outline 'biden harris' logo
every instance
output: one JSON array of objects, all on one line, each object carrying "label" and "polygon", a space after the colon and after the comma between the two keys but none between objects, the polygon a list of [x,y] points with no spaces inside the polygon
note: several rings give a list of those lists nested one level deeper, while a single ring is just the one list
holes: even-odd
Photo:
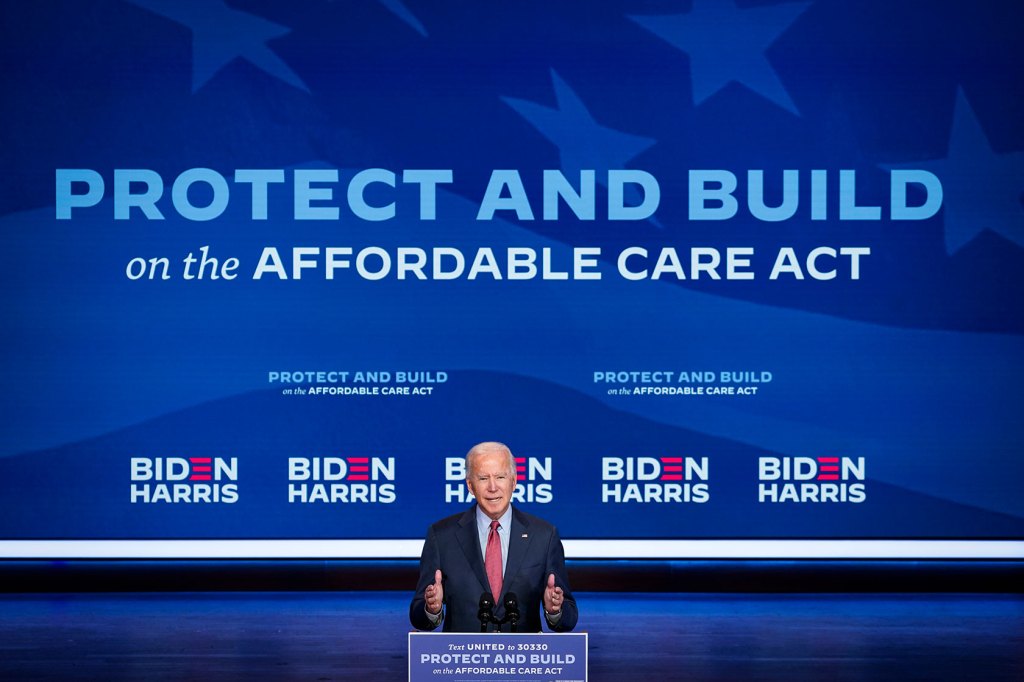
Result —
[{"label": "'biden harris' logo", "polygon": [[675,456],[655,457],[644,456],[640,457],[602,457],[602,483],[601,496],[603,504],[621,504],[632,503],[655,504],[678,503],[706,503],[710,498],[708,457],[699,458]]},{"label": "'biden harris' logo", "polygon": [[395,457],[370,457],[362,456],[336,457],[292,457],[288,459],[288,502],[295,504],[389,504],[395,502],[397,498],[395,482],[396,474]]},{"label": "'biden harris' logo", "polygon": [[758,499],[759,503],[862,503],[866,500],[865,475],[865,457],[761,457],[758,461],[759,484]]},{"label": "'biden harris' logo", "polygon": [[238,459],[217,457],[132,457],[130,461],[131,473],[131,504],[137,504],[232,504],[238,501]]}]

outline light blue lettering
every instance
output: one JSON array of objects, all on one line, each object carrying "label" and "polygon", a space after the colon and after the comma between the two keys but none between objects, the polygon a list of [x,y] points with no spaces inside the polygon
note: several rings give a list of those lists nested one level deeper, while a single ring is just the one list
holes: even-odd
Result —
[{"label": "light blue lettering", "polygon": [[294,173],[294,220],[337,220],[339,216],[339,208],[335,206],[311,206],[312,201],[330,201],[333,197],[333,188],[312,187],[312,183],[338,183],[338,169],[296,169]]},{"label": "light blue lettering", "polygon": [[378,207],[371,206],[365,201],[364,192],[367,186],[373,183],[380,183],[395,188],[395,174],[391,171],[383,169],[367,169],[357,173],[349,183],[347,197],[350,208],[357,217],[369,221],[381,221],[390,219],[395,216],[395,206],[394,202]]},{"label": "light blue lettering", "polygon": [[[222,175],[208,168],[194,168],[181,173],[176,179],[172,187],[172,202],[177,212],[186,219],[196,221],[208,221],[220,216],[227,208],[229,200],[229,189],[226,181]],[[195,182],[204,182],[210,186],[213,192],[213,196],[209,205],[205,207],[196,207],[189,201],[188,190]]]},{"label": "light blue lettering", "polygon": [[[140,208],[145,216],[151,220],[163,220],[164,216],[155,205],[163,193],[163,181],[159,174],[149,169],[114,169],[114,206],[115,220],[127,220],[130,216],[130,209],[134,206]],[[145,185],[145,191],[139,194],[131,194],[131,183],[140,183]]]},{"label": "light blue lettering", "polygon": [[[890,179],[891,191],[891,220],[925,220],[935,215],[941,207],[943,196],[943,189],[938,177],[926,170],[892,170]],[[907,186],[912,183],[920,185],[924,188],[926,196],[924,203],[919,206],[907,206]]]},{"label": "light blue lettering", "polygon": [[814,221],[827,220],[827,170],[811,170],[811,219]]},{"label": "light blue lettering", "polygon": [[453,182],[453,171],[449,169],[425,169],[423,170],[404,170],[402,178],[404,184],[420,184],[420,220],[436,220],[436,184],[449,184]]},{"label": "light blue lettering", "polygon": [[748,170],[748,207],[753,217],[766,222],[777,222],[791,218],[796,213],[799,203],[799,170],[783,170],[783,196],[782,203],[776,207],[768,207],[764,202],[764,172],[760,170]]},{"label": "light blue lettering", "polygon": [[[660,187],[655,177],[642,170],[608,170],[608,220],[643,220],[653,215],[657,209],[660,202]],[[639,185],[642,190],[643,196],[641,203],[635,206],[626,206],[624,198],[626,184],[632,184]]]},{"label": "light blue lettering", "polygon": [[544,220],[558,220],[559,198],[560,196],[576,217],[582,220],[594,220],[596,199],[595,170],[580,170],[580,190],[578,194],[569,182],[559,170],[543,170],[543,214]]},{"label": "light blue lettering", "polygon": [[273,183],[283,183],[285,179],[284,169],[236,169],[233,180],[237,183],[247,183],[252,185],[252,199],[251,220],[266,220],[268,216],[268,184]]},{"label": "light blue lettering", "polygon": [[[689,220],[726,220],[735,216],[738,209],[738,202],[732,194],[737,188],[737,180],[735,174],[725,170],[689,170]],[[709,201],[719,202],[718,206],[707,206]],[[712,183],[718,186],[714,188],[708,187]]]},{"label": "light blue lettering", "polygon": [[[492,220],[496,210],[514,210],[519,220],[533,220],[534,216],[519,174],[517,170],[493,170],[486,191],[477,216],[477,220]],[[509,196],[503,197],[503,190],[508,187]]]},{"label": "light blue lettering", "polygon": [[[96,206],[102,198],[104,191],[104,182],[102,176],[96,171],[89,169],[57,169],[55,176],[55,192],[56,220],[67,220],[71,218],[72,208]],[[73,192],[74,183],[85,183],[87,188],[85,193],[77,194]]]},{"label": "light blue lettering", "polygon": [[881,208],[877,206],[856,206],[856,170],[840,170],[839,220],[880,220],[881,214]]}]

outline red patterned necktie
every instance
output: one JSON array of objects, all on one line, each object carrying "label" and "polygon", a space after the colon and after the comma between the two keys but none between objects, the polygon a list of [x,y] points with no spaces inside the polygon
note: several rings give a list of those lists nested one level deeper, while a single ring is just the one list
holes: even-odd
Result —
[{"label": "red patterned necktie", "polygon": [[497,531],[500,526],[497,520],[492,520],[488,537],[485,556],[485,569],[491,589],[492,595],[496,599],[500,596],[502,585],[502,558],[500,538]]}]

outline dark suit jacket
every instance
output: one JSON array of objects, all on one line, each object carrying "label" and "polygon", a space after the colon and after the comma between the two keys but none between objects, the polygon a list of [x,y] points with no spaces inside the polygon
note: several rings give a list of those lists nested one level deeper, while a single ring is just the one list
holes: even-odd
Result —
[{"label": "dark suit jacket", "polygon": [[[419,581],[410,606],[410,619],[413,626],[422,630],[434,629],[425,612],[424,590],[434,582],[435,570],[441,569],[445,603],[443,625],[444,631],[463,632],[479,632],[480,624],[477,615],[481,593],[489,591],[476,523],[476,504],[466,511],[441,520],[429,528],[421,557]],[[565,598],[556,631],[570,631],[575,627],[578,617],[577,605],[570,591],[565,568],[563,546],[556,528],[547,522],[513,507],[508,554],[501,595],[495,595],[495,617],[501,620],[505,615],[503,596],[510,591],[516,594],[521,615],[518,627],[519,632],[541,632],[543,595],[548,575],[554,573],[556,585],[563,589]],[[508,633],[511,627],[507,624],[500,628]]]}]

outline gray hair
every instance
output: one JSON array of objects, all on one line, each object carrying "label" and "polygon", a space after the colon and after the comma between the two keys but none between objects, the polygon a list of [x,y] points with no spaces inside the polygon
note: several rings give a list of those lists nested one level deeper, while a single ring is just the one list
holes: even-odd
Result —
[{"label": "gray hair", "polygon": [[467,481],[469,479],[472,468],[473,461],[478,457],[491,452],[503,452],[507,455],[509,473],[514,477],[516,473],[516,465],[515,458],[508,446],[502,443],[494,441],[489,441],[476,444],[470,449],[465,458],[465,468]]}]

